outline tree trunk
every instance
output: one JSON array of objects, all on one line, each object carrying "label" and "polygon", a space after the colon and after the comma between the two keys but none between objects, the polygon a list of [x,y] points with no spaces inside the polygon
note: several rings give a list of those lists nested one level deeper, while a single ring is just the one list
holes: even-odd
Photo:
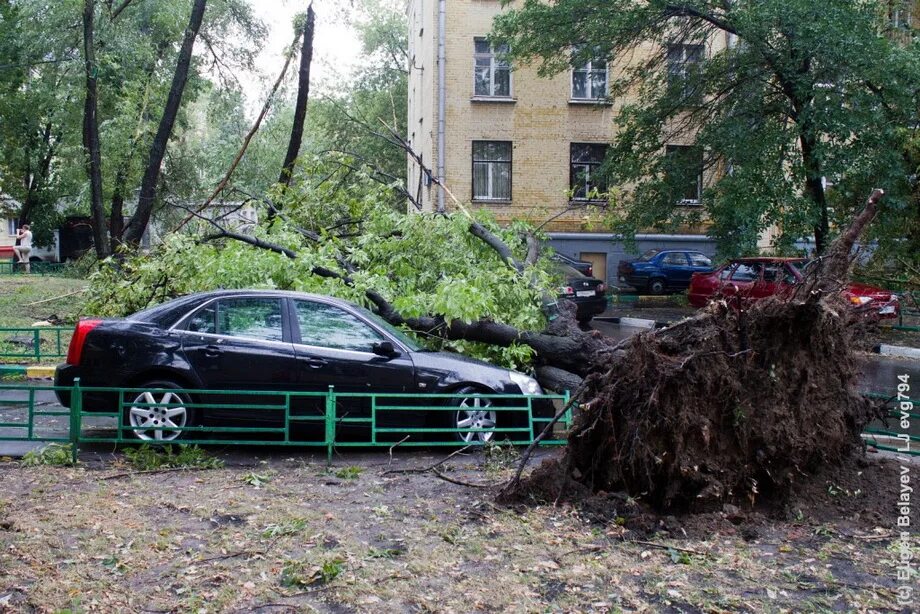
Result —
[{"label": "tree trunk", "polygon": [[163,160],[181,103],[188,77],[194,44],[203,20],[207,0],[195,0],[189,22],[178,58],[171,87],[160,123],[152,144],[141,186],[137,209],[124,231],[124,242],[135,246],[139,244],[148,225],[157,194],[157,189]]},{"label": "tree trunk", "polygon": [[103,206],[101,158],[101,148],[97,113],[98,101],[95,57],[94,50],[94,26],[95,0],[84,0],[83,22],[84,54],[86,82],[86,91],[83,122],[83,144],[86,155],[86,168],[90,186],[90,205],[94,245],[98,259],[104,259],[110,254],[105,225],[105,212]]},{"label": "tree trunk", "polygon": [[[301,147],[310,89],[310,72],[312,60],[315,19],[312,3],[308,8],[303,37],[298,80],[298,90],[293,125],[287,150],[278,182],[286,188],[291,182],[295,163]],[[280,204],[276,206],[280,209]]]},{"label": "tree trunk", "polygon": [[810,198],[820,218],[814,228],[815,248],[816,255],[822,255],[828,247],[829,223],[828,206],[820,163],[817,159],[815,151],[817,144],[813,136],[808,133],[807,128],[802,128],[803,132],[800,139],[803,163],[806,176],[806,193]]},{"label": "tree trunk", "polygon": [[45,126],[42,137],[43,150],[44,154],[39,163],[37,172],[31,174],[25,181],[27,192],[20,211],[18,222],[19,226],[30,223],[33,212],[43,201],[41,192],[50,175],[50,166],[54,156],[54,146],[51,141],[53,125],[49,122]]}]

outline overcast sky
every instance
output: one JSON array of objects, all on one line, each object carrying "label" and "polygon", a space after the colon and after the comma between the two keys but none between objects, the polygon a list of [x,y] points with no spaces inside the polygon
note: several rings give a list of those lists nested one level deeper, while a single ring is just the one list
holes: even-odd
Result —
[{"label": "overcast sky", "polygon": [[[311,83],[318,89],[342,76],[348,76],[360,60],[361,46],[354,32],[343,16],[348,3],[341,0],[314,0],[314,9],[316,13],[316,28],[313,63],[311,67]],[[242,79],[247,99],[247,107],[253,115],[261,108],[266,93],[276,79],[284,60],[284,50],[292,41],[292,20],[295,15],[306,10],[310,0],[248,0],[257,16],[265,22],[270,31],[257,60],[258,75],[251,79]],[[296,67],[289,72],[295,75]]]}]

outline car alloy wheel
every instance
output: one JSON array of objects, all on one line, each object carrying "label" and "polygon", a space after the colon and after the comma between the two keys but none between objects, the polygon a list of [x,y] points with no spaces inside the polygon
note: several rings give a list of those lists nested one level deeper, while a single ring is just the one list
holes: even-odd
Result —
[{"label": "car alloy wheel", "polygon": [[[173,441],[180,438],[183,433],[182,427],[190,424],[190,409],[185,406],[190,402],[176,391],[146,391],[137,395],[130,406],[126,409],[128,423],[134,436],[143,441],[166,442]],[[167,430],[173,428],[177,430]],[[163,405],[158,407],[154,405]]]},{"label": "car alloy wheel", "polygon": [[664,280],[659,279],[655,279],[650,282],[649,287],[649,292],[653,295],[659,295],[664,294],[665,290],[665,284]]},{"label": "car alloy wheel", "polygon": [[[497,412],[492,409],[492,399],[475,396],[463,398],[459,404],[459,409],[454,420],[455,428],[459,429],[495,429],[497,422]],[[494,431],[487,430],[472,432],[460,432],[456,433],[458,440],[464,443],[489,443],[494,437]]]}]

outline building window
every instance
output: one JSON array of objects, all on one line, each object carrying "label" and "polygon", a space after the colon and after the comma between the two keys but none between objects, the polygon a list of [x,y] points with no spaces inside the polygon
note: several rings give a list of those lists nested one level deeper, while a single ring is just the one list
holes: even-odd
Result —
[{"label": "building window", "polygon": [[608,77],[607,61],[603,59],[594,59],[574,68],[572,74],[572,100],[601,100],[606,98],[608,93],[608,87],[607,83]]},{"label": "building window", "polygon": [[8,235],[12,236],[16,235],[18,231],[18,220],[14,218],[7,219],[8,227]]},{"label": "building window", "polygon": [[674,196],[674,201],[683,204],[698,204],[702,201],[703,153],[702,148],[694,146],[667,145],[664,164],[667,186]]},{"label": "building window", "polygon": [[699,95],[693,76],[703,61],[705,50],[704,45],[692,45],[676,44],[667,46],[667,56],[668,86],[673,95],[685,100],[698,99]]},{"label": "building window", "polygon": [[573,200],[604,200],[607,192],[607,185],[606,178],[599,172],[606,157],[608,145],[604,144],[594,144],[572,143],[570,150],[570,186]]},{"label": "building window", "polygon": [[512,172],[512,143],[503,141],[474,141],[472,145],[473,180],[473,200],[488,201],[502,201],[506,202],[511,200]]},{"label": "building window", "polygon": [[889,12],[890,24],[893,29],[909,29],[912,24],[912,16],[913,0],[891,0],[889,7]]},{"label": "building window", "polygon": [[486,38],[476,38],[474,58],[475,62],[474,79],[474,95],[478,97],[511,97],[511,65],[507,58],[509,49],[506,44],[492,45]]}]

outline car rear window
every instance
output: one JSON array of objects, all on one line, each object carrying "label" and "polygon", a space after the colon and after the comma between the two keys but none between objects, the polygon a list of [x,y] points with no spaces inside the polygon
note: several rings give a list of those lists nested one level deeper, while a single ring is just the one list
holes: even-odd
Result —
[{"label": "car rear window", "polygon": [[688,255],[690,260],[691,266],[702,267],[711,267],[712,263],[711,259],[701,253],[690,252]]},{"label": "car rear window", "polygon": [[639,259],[639,261],[648,261],[655,257],[661,251],[656,249],[650,249],[642,254]]}]

